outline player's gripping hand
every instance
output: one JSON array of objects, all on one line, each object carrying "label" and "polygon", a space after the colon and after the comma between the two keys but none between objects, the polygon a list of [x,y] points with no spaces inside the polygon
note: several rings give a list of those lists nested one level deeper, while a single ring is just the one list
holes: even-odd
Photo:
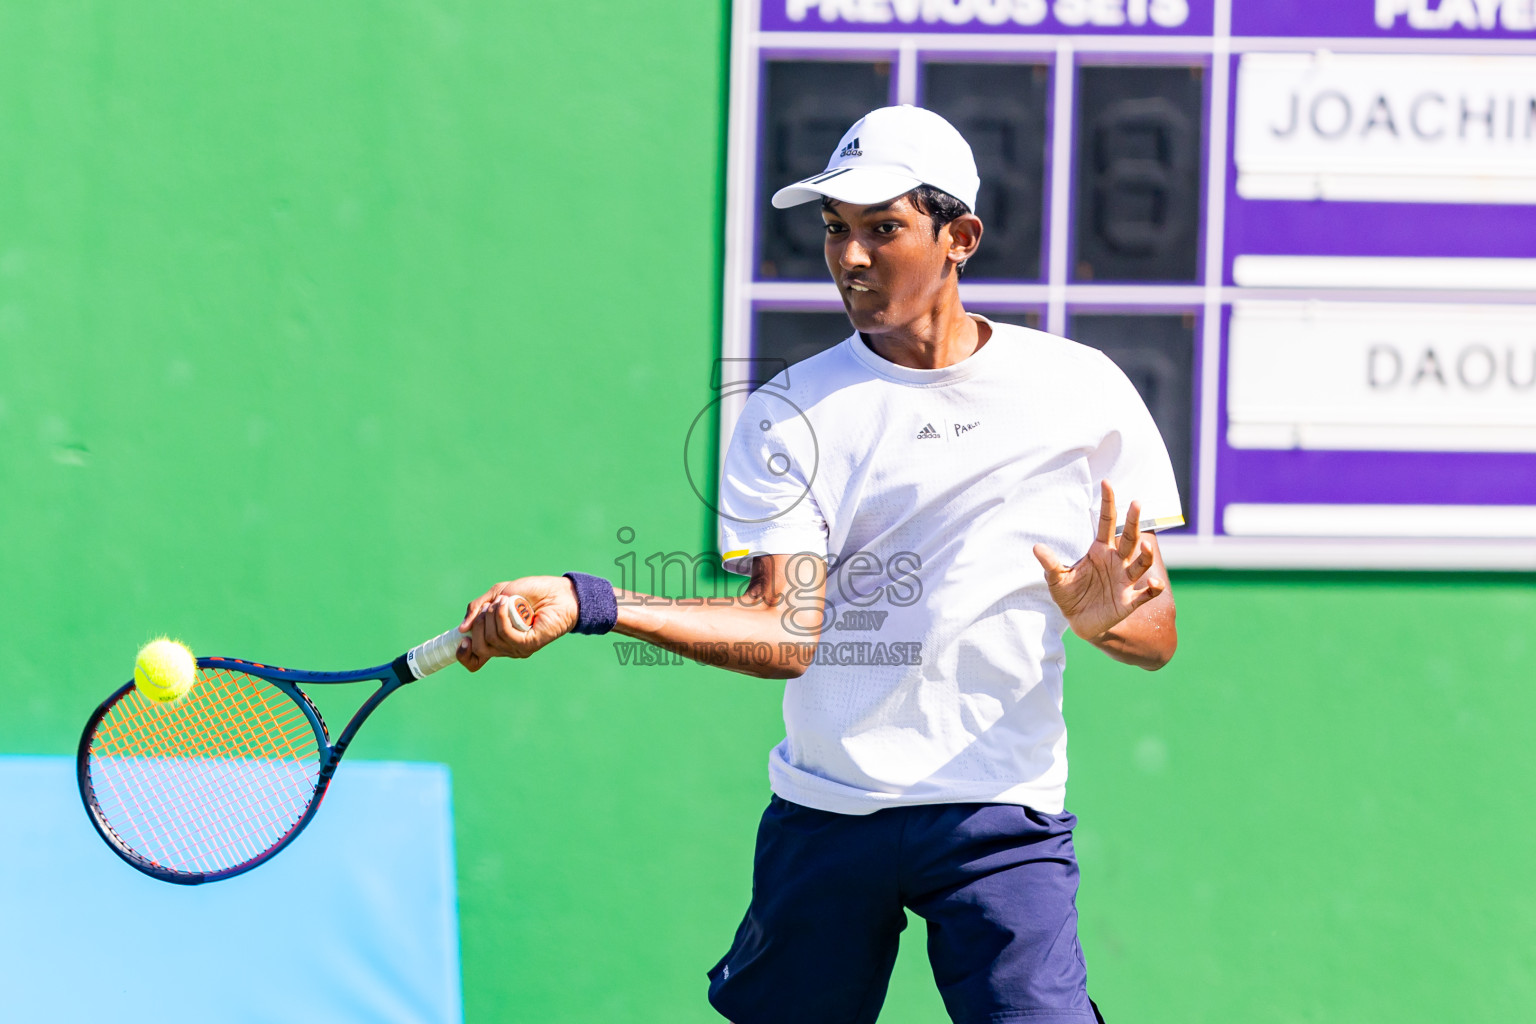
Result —
[{"label": "player's gripping hand", "polygon": [[1134,500],[1128,509],[1123,531],[1115,537],[1116,509],[1114,493],[1108,481],[1103,481],[1101,513],[1094,542],[1080,560],[1068,568],[1048,545],[1036,544],[1033,551],[1044,570],[1051,597],[1066,617],[1074,633],[1091,642],[1124,621],[1132,612],[1165,591],[1166,582],[1146,573],[1156,560],[1150,541],[1139,531],[1140,503]]},{"label": "player's gripping hand", "polygon": [[[459,630],[466,635],[459,645],[456,659],[470,671],[475,672],[494,656],[526,658],[572,629],[577,622],[578,608],[573,583],[565,576],[531,576],[497,584],[469,604]],[[514,623],[508,597],[519,593],[532,605],[533,615],[529,630],[520,630]]]}]

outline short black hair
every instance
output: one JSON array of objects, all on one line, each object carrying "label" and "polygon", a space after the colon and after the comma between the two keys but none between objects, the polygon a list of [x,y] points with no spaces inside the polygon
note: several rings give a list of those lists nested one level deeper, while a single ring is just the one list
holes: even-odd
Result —
[{"label": "short black hair", "polygon": [[971,212],[968,206],[962,201],[946,192],[924,183],[908,193],[919,211],[928,215],[933,224],[934,236],[936,241],[943,226]]},{"label": "short black hair", "polygon": [[[962,201],[950,194],[930,185],[922,184],[904,195],[910,196],[915,209],[929,217],[933,227],[934,237],[937,241],[943,226],[971,212],[970,208]],[[831,209],[835,201],[824,196],[821,204],[824,209]],[[966,266],[964,262],[957,265],[957,277],[962,277]]]},{"label": "short black hair", "polygon": [[[971,212],[968,206],[962,201],[950,194],[924,183],[910,193],[914,206],[929,217],[932,223],[936,241],[943,226]],[[968,260],[956,265],[957,279],[963,277]]]}]

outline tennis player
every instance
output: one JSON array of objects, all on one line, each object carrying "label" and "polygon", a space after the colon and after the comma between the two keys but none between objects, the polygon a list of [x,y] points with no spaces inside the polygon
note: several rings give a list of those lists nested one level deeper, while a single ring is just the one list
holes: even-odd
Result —
[{"label": "tennis player", "polygon": [[[979,182],[970,146],[946,120],[921,108],[875,109],[846,132],[825,171],[777,192],[776,207],[820,201],[827,264],[855,331],[844,342],[789,368],[746,400],[721,475],[720,539],[726,569],[751,577],[743,596],[728,604],[647,603],[590,574],[525,578],[498,585],[467,608],[460,658],[473,671],[493,656],[525,657],[565,632],[617,632],[741,672],[784,679],[786,737],[768,757],[772,796],[759,827],[750,905],[729,949],[709,973],[711,1004],[735,1024],[808,1024],[876,1021],[909,909],[925,920],[933,975],[954,1022],[1101,1022],[1088,993],[1074,902],[1079,878],[1065,798],[1067,734],[1062,713],[1063,635],[1069,629],[1116,660],[1154,670],[1175,653],[1175,608],[1154,531],[1183,523],[1171,462],[1151,417],[1128,379],[1100,352],[1048,334],[991,321],[963,309],[957,282],[984,233],[974,209]],[[534,632],[518,634],[497,597],[517,591],[537,606]],[[1120,526],[1113,486],[1133,500]]]}]

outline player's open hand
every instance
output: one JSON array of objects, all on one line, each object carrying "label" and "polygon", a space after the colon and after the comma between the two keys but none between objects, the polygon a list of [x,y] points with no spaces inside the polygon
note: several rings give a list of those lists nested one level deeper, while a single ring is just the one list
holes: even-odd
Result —
[{"label": "player's open hand", "polygon": [[1069,567],[1065,566],[1053,550],[1045,544],[1036,544],[1033,551],[1044,570],[1051,597],[1064,614],[1074,633],[1090,641],[1116,626],[1139,607],[1165,591],[1166,581],[1147,575],[1156,558],[1150,542],[1140,534],[1139,523],[1141,510],[1139,501],[1131,502],[1121,534],[1114,536],[1117,518],[1114,493],[1107,480],[1102,486],[1102,502],[1096,537],[1084,557]]},{"label": "player's open hand", "polygon": [[[466,635],[458,648],[457,659],[471,672],[476,671],[494,656],[526,658],[572,629],[577,622],[578,608],[573,584],[565,576],[533,576],[499,583],[469,604],[459,630]],[[510,605],[511,595],[520,595],[532,605],[533,613],[530,630],[520,630],[513,621]]]}]

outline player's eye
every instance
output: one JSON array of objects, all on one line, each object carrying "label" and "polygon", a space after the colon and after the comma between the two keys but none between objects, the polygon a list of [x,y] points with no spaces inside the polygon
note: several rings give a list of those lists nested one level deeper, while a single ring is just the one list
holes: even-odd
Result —
[{"label": "player's eye", "polygon": [[828,235],[834,235],[842,233],[846,230],[846,226],[842,224],[834,222],[827,222],[825,225],[826,231]]},{"label": "player's eye", "polygon": [[894,234],[900,227],[899,222],[889,221],[878,224],[875,229],[877,233],[885,235]]}]

